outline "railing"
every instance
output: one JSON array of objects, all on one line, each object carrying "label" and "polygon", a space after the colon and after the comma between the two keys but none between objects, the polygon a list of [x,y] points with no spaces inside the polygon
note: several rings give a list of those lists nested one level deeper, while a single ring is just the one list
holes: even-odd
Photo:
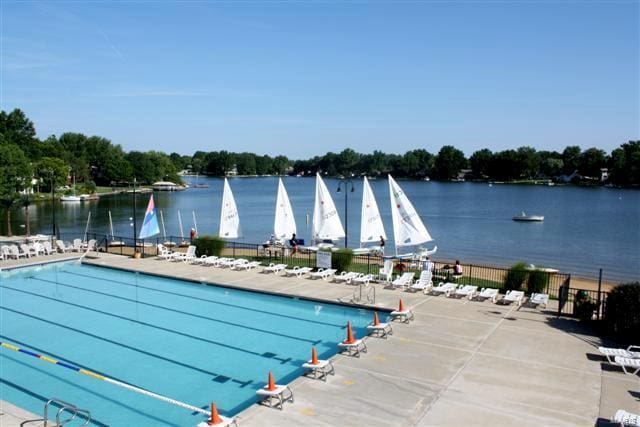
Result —
[{"label": "railing", "polygon": [[[44,427],[48,427],[48,411],[50,406],[56,406],[59,408],[56,414],[56,427],[60,427],[72,421],[79,416],[85,420],[79,427],[84,427],[89,425],[91,421],[91,415],[89,411],[80,409],[74,405],[55,398],[52,398],[45,403],[44,410]],[[61,418],[67,412],[67,418]]]},{"label": "railing", "polygon": [[[231,241],[226,243],[221,256],[256,260],[265,264],[274,263],[281,263],[294,266],[317,268],[315,252],[302,248],[294,254],[289,247]],[[571,274],[551,271],[545,273],[543,292],[549,294],[551,298],[559,300],[558,315],[567,315],[572,316],[576,314],[574,308],[577,294],[580,298],[599,302],[593,316],[601,319],[608,292],[575,288],[571,288]],[[150,239],[136,239],[137,245],[134,250],[134,239],[130,237],[88,233],[86,238],[98,240],[98,250],[115,254],[131,256],[136,252],[143,258],[157,255],[157,245],[161,244],[177,251],[185,251],[190,242],[178,236],[159,237]],[[453,276],[453,266],[434,260],[434,283],[441,281],[454,281],[459,284],[478,286],[480,288],[491,288],[504,289],[505,283],[509,269],[475,264],[461,264],[463,272],[462,276]],[[377,275],[384,266],[385,258],[377,254],[353,254],[346,270]],[[419,275],[423,267],[423,262],[418,259],[392,259],[394,273],[399,275],[403,272],[412,271]],[[333,253],[334,257],[342,255]],[[358,299],[362,299],[362,295],[358,295]]]}]

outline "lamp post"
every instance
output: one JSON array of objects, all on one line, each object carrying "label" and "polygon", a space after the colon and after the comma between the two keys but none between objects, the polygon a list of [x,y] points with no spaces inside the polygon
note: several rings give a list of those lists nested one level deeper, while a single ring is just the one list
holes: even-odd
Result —
[{"label": "lamp post", "polygon": [[53,169],[49,169],[48,171],[50,175],[51,193],[51,199],[52,221],[52,237],[55,238],[56,234],[56,230],[55,207],[55,194],[54,175],[54,171]]},{"label": "lamp post", "polygon": [[137,236],[136,229],[137,231],[136,222],[136,179],[134,176],[133,181],[133,208],[132,212],[133,222],[133,231],[134,255],[137,250]]},{"label": "lamp post", "polygon": [[[344,213],[345,219],[345,248],[349,247],[348,246],[348,196],[349,192],[353,193],[355,190],[352,179],[350,178],[343,178],[339,180],[337,191],[339,193],[342,191],[340,186],[344,185],[344,209],[345,215]],[[351,187],[350,191],[347,191],[349,184]]]}]

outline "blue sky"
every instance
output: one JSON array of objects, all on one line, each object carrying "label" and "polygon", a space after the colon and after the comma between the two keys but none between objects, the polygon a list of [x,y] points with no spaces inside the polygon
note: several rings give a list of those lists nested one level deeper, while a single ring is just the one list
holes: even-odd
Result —
[{"label": "blue sky", "polygon": [[595,146],[609,151],[627,140],[640,138],[640,1],[416,2],[120,2],[15,2],[1,1],[1,108],[7,110],[22,108],[35,123],[40,137],[72,131],[103,136],[131,151],[153,149],[190,154],[197,150],[245,151],[302,158],[350,147],[363,153],[378,150],[401,153],[418,147],[435,152],[444,144],[453,144],[468,155],[480,148],[499,150],[527,145],[542,149],[562,150],[566,145]]}]

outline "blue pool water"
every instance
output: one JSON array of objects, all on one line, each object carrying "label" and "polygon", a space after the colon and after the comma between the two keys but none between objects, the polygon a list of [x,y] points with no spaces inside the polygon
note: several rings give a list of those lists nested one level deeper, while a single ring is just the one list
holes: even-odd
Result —
[{"label": "blue pool water", "polygon": [[[346,322],[351,320],[358,337],[362,336],[373,315],[370,311],[342,306],[203,285],[75,263],[59,263],[46,266],[26,268],[2,273],[0,280],[0,340],[205,409],[214,400],[223,415],[234,415],[255,402],[255,390],[265,385],[268,371],[272,371],[278,383],[287,383],[302,374],[300,365],[309,359],[312,345],[316,346],[320,357],[327,358],[337,353],[337,343],[344,339]],[[0,348],[0,395],[4,399],[40,415],[47,399],[56,397],[91,411],[95,425],[124,426],[194,426],[205,417],[189,411],[5,348]]]}]

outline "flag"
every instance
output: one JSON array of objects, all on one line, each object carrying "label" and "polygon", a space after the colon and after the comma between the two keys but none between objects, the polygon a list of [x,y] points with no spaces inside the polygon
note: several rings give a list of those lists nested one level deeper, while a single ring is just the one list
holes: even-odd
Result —
[{"label": "flag", "polygon": [[153,199],[153,195],[151,195],[142,225],[139,236],[140,239],[144,239],[159,234],[159,227],[157,218],[156,211]]}]

